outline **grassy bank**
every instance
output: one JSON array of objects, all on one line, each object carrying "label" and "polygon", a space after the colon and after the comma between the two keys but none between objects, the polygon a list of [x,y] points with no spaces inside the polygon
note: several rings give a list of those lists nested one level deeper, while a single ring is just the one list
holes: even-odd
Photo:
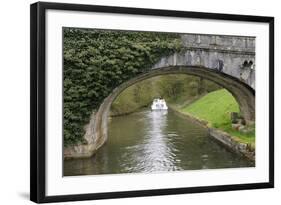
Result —
[{"label": "grassy bank", "polygon": [[237,130],[234,130],[231,125],[231,120],[230,116],[231,112],[239,112],[239,106],[232,95],[228,91],[224,89],[219,89],[221,90],[214,91],[207,94],[201,98],[190,104],[180,109],[181,112],[189,114],[197,118],[208,121],[208,126],[220,129],[226,132],[235,137],[242,142],[251,144],[253,147],[255,142],[255,131],[247,133],[243,133]]},{"label": "grassy bank", "polygon": [[169,106],[184,114],[187,114],[201,120],[208,122],[208,126],[222,130],[228,133],[239,141],[250,144],[254,147],[255,143],[255,131],[253,126],[253,131],[249,132],[242,132],[232,128],[231,117],[232,112],[239,112],[239,105],[231,94],[227,90],[222,88],[210,81],[193,76],[178,74],[159,76],[148,79],[135,84],[126,89],[116,98],[111,107],[111,116],[123,115],[135,112],[144,107],[150,106],[154,98],[163,97],[167,102]]}]

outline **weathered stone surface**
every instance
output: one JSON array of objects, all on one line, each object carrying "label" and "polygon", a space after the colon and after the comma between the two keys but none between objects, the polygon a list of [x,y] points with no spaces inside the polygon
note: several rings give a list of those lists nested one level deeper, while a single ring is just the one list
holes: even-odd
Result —
[{"label": "weathered stone surface", "polygon": [[238,131],[241,131],[246,128],[245,127],[244,125],[240,125],[238,129]]},{"label": "weathered stone surface", "polygon": [[253,148],[249,145],[248,144],[237,141],[237,140],[228,134],[224,132],[217,129],[211,128],[209,128],[209,135],[216,140],[234,152],[240,154],[244,155],[244,156],[253,161],[255,161],[255,149]]},{"label": "weathered stone surface", "polygon": [[[115,98],[126,88],[138,82],[155,76],[169,74],[185,74],[198,76],[210,80],[227,89],[235,98],[240,106],[240,110],[247,123],[251,123],[255,121],[255,65],[255,37],[223,36],[205,35],[193,34],[182,35],[182,43],[185,48],[184,52],[174,54],[170,56],[165,56],[161,59],[145,73],[138,76],[122,84],[118,87],[114,89],[112,93],[106,98],[100,106],[97,112],[92,114],[89,124],[85,126],[85,134],[84,138],[88,143],[85,145],[79,145],[67,148],[63,151],[66,158],[79,157],[87,157],[93,155],[98,148],[104,144],[107,139],[107,124],[110,107]],[[245,66],[251,61],[252,66]]]},{"label": "weathered stone surface", "polygon": [[[178,66],[182,65],[187,66],[199,66],[219,71],[234,77],[244,82],[250,86],[254,89],[255,87],[255,37],[222,36],[207,35],[193,34],[186,34],[182,36],[182,41],[185,48],[185,52],[179,53],[175,53],[170,56],[165,56],[156,63],[153,68],[167,67],[172,66]],[[252,62],[251,66],[245,66],[244,62]]]},{"label": "weathered stone surface", "polygon": [[231,122],[233,123],[237,123],[239,118],[239,116],[237,112],[231,112]]},{"label": "weathered stone surface", "polygon": [[235,130],[239,130],[239,127],[242,125],[238,124],[232,124],[232,128]]}]

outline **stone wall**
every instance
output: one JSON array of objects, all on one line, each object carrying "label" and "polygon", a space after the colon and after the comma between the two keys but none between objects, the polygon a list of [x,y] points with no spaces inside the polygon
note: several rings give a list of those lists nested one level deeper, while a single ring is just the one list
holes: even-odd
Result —
[{"label": "stone wall", "polygon": [[248,144],[240,142],[236,139],[227,133],[217,129],[213,128],[209,128],[208,130],[209,136],[216,140],[216,141],[220,143],[231,150],[232,151],[238,154],[240,154],[244,156],[253,161],[255,161],[255,149]]},{"label": "stone wall", "polygon": [[192,121],[195,123],[199,124],[207,129],[208,129],[208,136],[215,140],[229,150],[237,154],[245,156],[247,158],[252,161],[255,161],[255,148],[252,147],[248,144],[240,142],[239,140],[225,132],[218,129],[212,128],[208,126],[208,122],[201,119],[196,118],[193,116],[187,113],[183,113],[179,111],[174,107],[169,106],[169,110],[171,110],[177,114],[178,115],[182,117]]},{"label": "stone wall", "polygon": [[234,77],[244,82],[250,86],[255,89],[255,37],[219,36],[204,35],[194,34],[186,34],[182,36],[182,40],[184,47],[184,51],[179,53],[175,53],[170,56],[166,56],[160,59],[152,68],[157,68],[173,66],[199,66],[211,69],[217,70],[226,74]]},{"label": "stone wall", "polygon": [[218,49],[227,51],[240,52],[255,52],[255,37],[245,36],[238,36],[220,35],[198,34],[182,34],[181,37],[184,47],[198,47],[212,49]]}]

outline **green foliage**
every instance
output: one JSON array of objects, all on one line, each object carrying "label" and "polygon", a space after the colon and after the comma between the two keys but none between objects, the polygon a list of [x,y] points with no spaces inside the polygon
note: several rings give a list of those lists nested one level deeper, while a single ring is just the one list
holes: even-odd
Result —
[{"label": "green foliage", "polygon": [[238,104],[232,95],[225,89],[222,89],[215,91],[208,94],[198,100],[192,104],[182,109],[185,111],[195,115],[197,117],[206,120],[211,123],[212,123],[213,126],[217,126],[219,124],[224,124],[226,123],[231,124],[230,113],[233,112],[239,112],[239,106]]},{"label": "green foliage", "polygon": [[221,89],[216,91],[211,92],[193,103],[181,109],[182,112],[188,113],[200,119],[208,121],[210,126],[221,129],[234,136],[235,136],[244,142],[253,144],[255,139],[255,131],[245,134],[231,128],[231,112],[239,112],[239,106],[234,97],[225,89]]},{"label": "green foliage", "polygon": [[252,126],[253,130],[247,133],[243,133],[239,131],[232,128],[231,124],[222,124],[219,128],[223,130],[233,136],[237,138],[239,141],[250,144],[252,146],[250,147],[255,147],[255,128],[256,127]]},{"label": "green foliage", "polygon": [[[151,104],[154,98],[163,97],[167,101],[169,105],[184,105],[192,101],[197,98],[204,93],[208,92],[211,89],[204,86],[206,85],[210,86],[214,89],[211,91],[221,88],[212,82],[205,80],[199,78],[199,77],[182,74],[168,74],[170,75],[157,76],[137,83],[124,90],[116,99],[113,103],[111,107],[111,116],[126,114],[134,112],[143,107],[148,106]],[[200,86],[200,92],[198,91]],[[203,84],[199,86],[199,84]]]},{"label": "green foliage", "polygon": [[107,95],[117,86],[135,76],[146,71],[148,69],[162,57],[181,50],[181,43],[179,35],[166,33],[139,32],[116,31],[84,29],[64,28],[63,32],[64,78],[64,146],[83,142],[83,137],[84,133],[83,126],[87,123],[92,112],[98,109],[100,104]]},{"label": "green foliage", "polygon": [[143,107],[149,106],[153,98],[157,95],[152,87],[153,87],[153,82],[150,80],[145,80],[143,81],[138,83],[124,90],[116,99],[113,103],[111,107],[111,114],[112,116],[128,114],[134,112]]},{"label": "green foliage", "polygon": [[158,88],[160,96],[163,97],[168,100],[175,100],[184,92],[186,84],[191,80],[192,81],[196,81],[196,78],[194,77],[189,78],[189,76],[185,75],[168,75],[166,76],[162,76],[158,77],[156,84]]},{"label": "green foliage", "polygon": [[[216,90],[221,88],[221,87],[214,83],[210,81],[203,79],[199,77],[183,74],[173,74],[169,75],[165,75],[157,77],[155,79],[156,88],[160,96],[165,98],[169,103],[176,104],[180,106],[184,105],[189,102],[203,94],[209,92]],[[206,86],[210,86],[209,88]]]}]

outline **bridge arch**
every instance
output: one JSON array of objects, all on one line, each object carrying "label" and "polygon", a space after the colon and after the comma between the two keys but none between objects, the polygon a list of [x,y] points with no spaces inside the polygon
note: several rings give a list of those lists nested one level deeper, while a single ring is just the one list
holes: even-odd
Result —
[{"label": "bridge arch", "polygon": [[164,56],[150,68],[143,73],[123,83],[113,90],[109,96],[105,98],[97,111],[92,113],[89,123],[85,127],[85,133],[84,137],[86,143],[73,146],[64,149],[64,157],[90,157],[100,147],[107,141],[107,124],[110,108],[112,103],[120,93],[128,87],[138,82],[155,76],[169,74],[185,74],[202,77],[214,82],[228,90],[234,97],[238,103],[242,114],[247,122],[255,121],[255,37],[227,36],[220,36],[197,34],[185,34],[181,37],[184,51],[175,53],[169,56]]},{"label": "bridge arch", "polygon": [[[236,78],[216,70],[198,66],[171,66],[167,67],[163,67],[151,70],[134,78],[131,79],[115,88],[108,97],[105,98],[103,102],[100,106],[97,112],[92,114],[89,124],[85,127],[86,131],[84,138],[87,142],[87,145],[81,145],[70,148],[64,152],[65,158],[67,155],[71,155],[79,157],[86,157],[90,156],[100,147],[106,142],[108,135],[108,118],[111,106],[115,99],[119,96],[122,91],[138,82],[142,81],[146,79],[161,75],[172,74],[184,74],[196,76],[212,81],[223,87],[229,91],[234,97],[238,103],[242,114],[247,122],[254,121],[255,119],[255,91],[252,87]],[[72,153],[75,152],[75,155]]]}]

